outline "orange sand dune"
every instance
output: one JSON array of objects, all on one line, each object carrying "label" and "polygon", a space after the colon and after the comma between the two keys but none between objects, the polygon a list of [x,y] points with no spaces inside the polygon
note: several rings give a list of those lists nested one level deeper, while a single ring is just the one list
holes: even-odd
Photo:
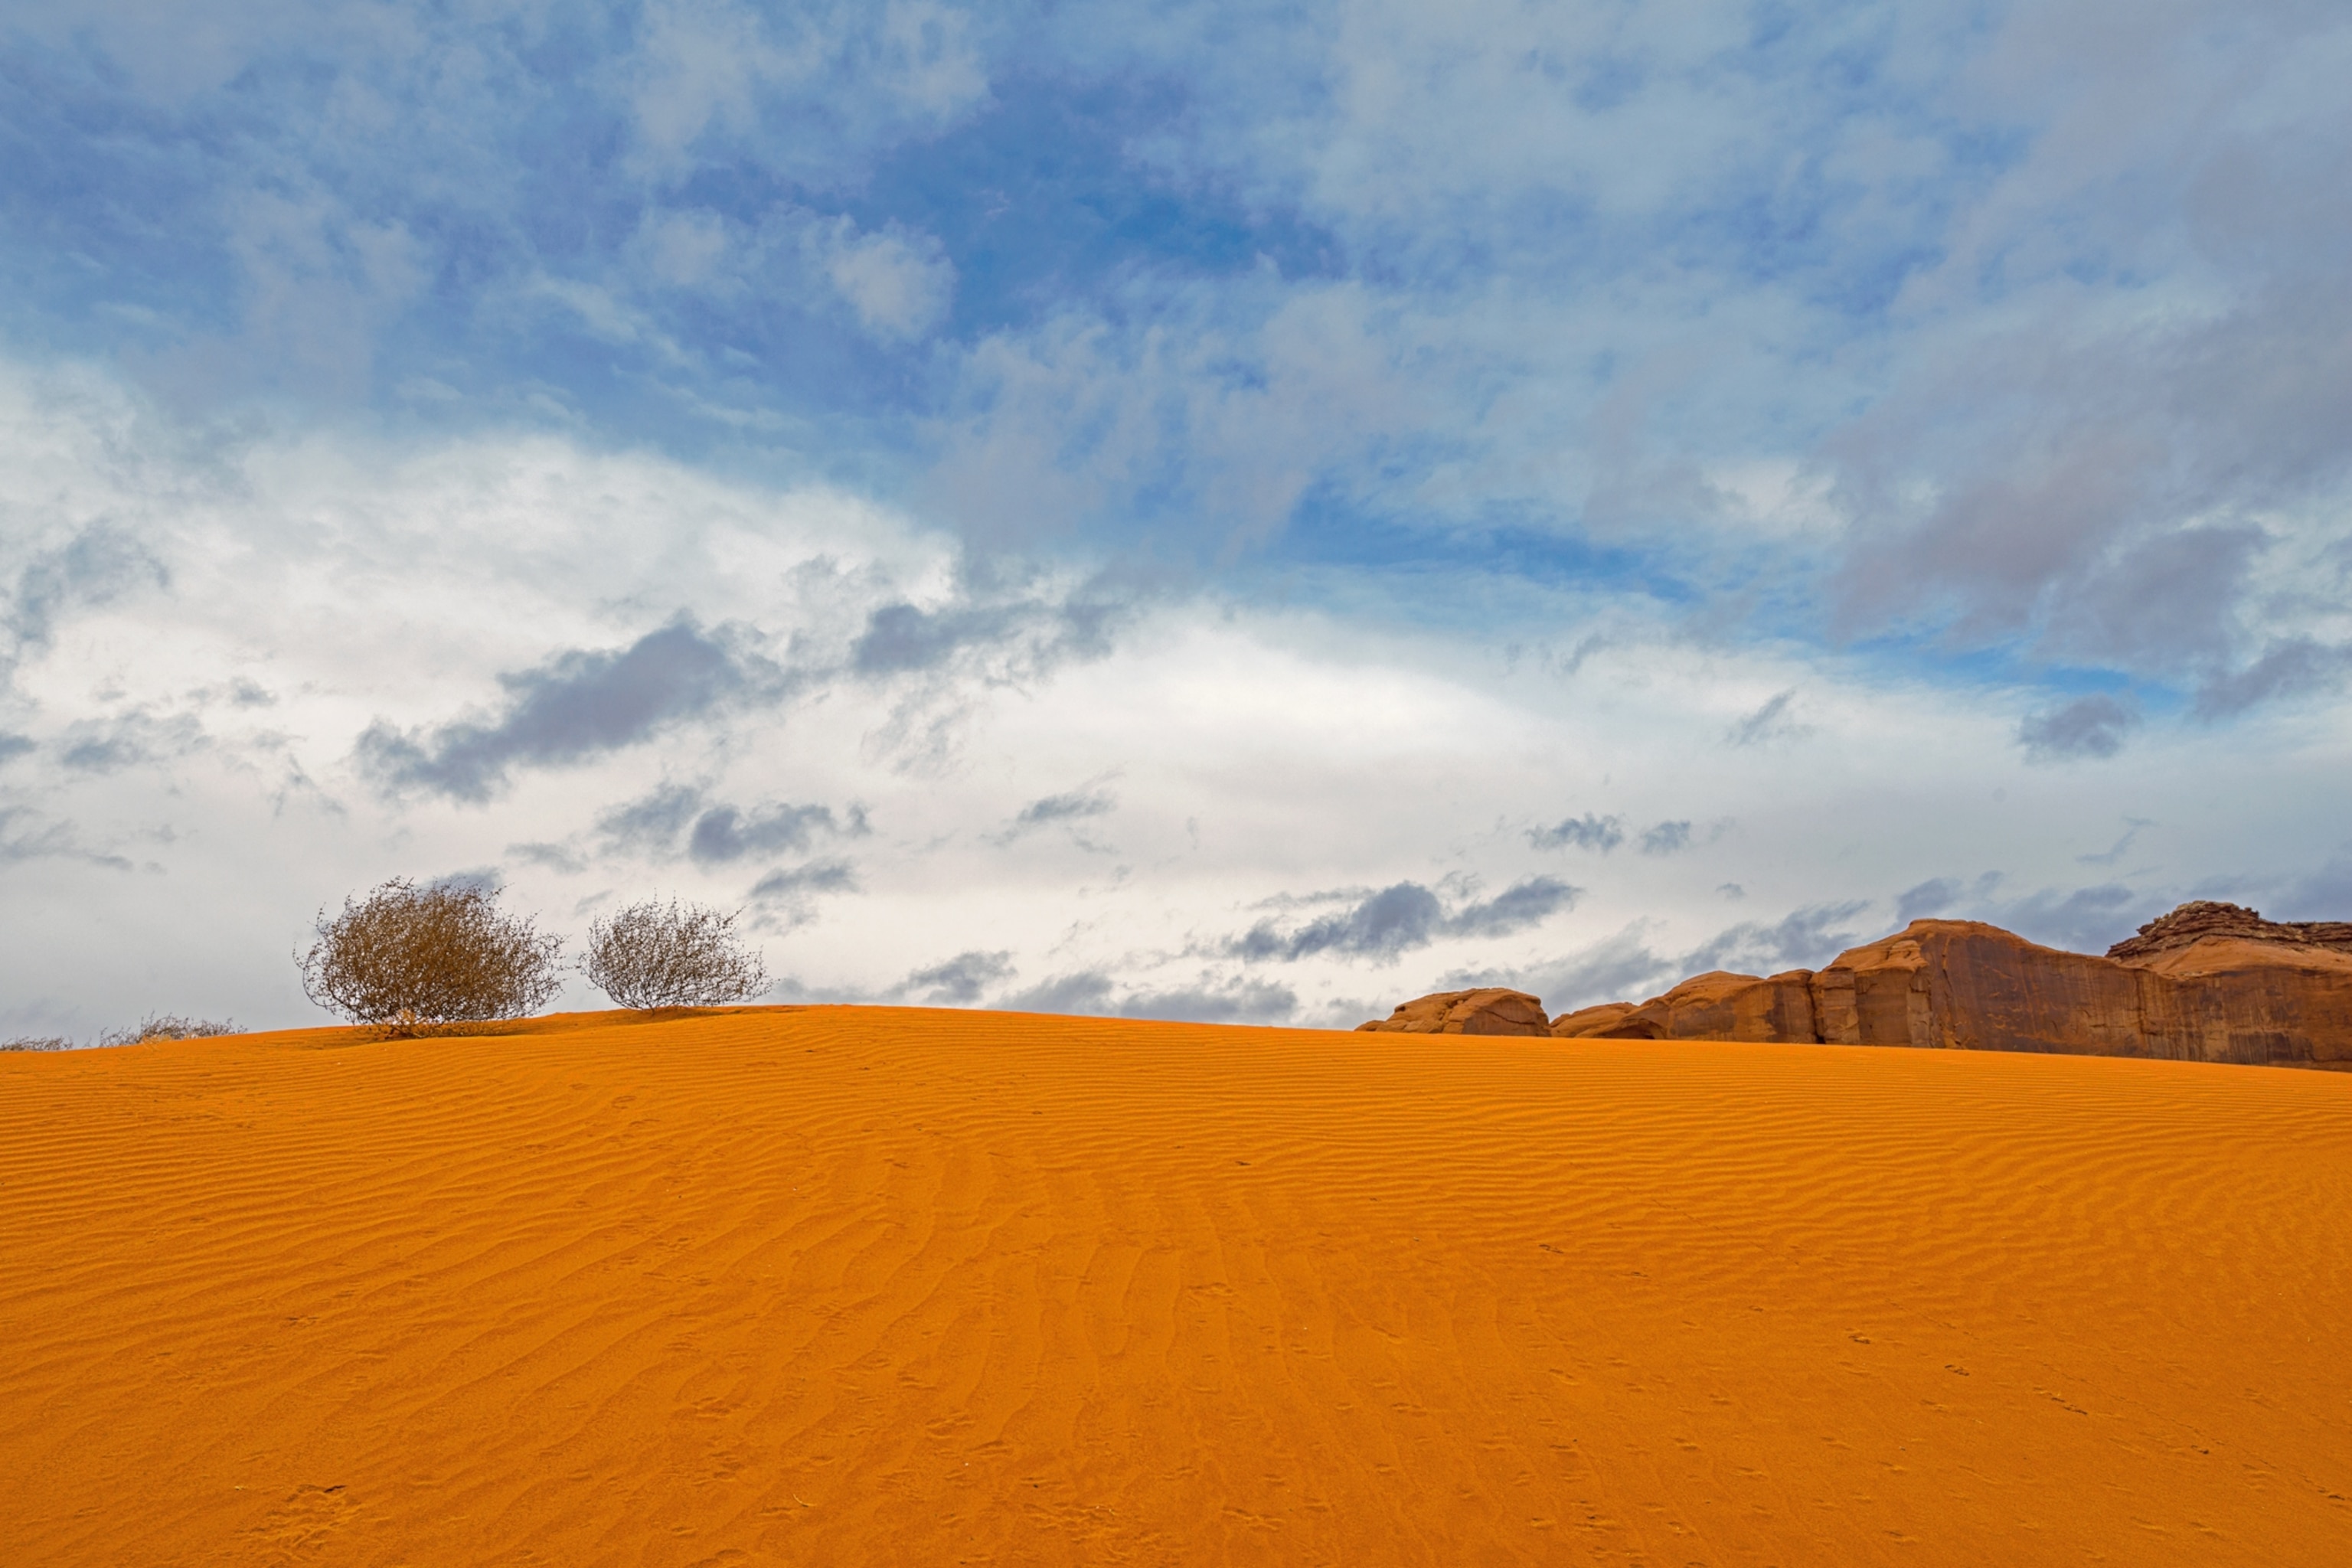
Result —
[{"label": "orange sand dune", "polygon": [[2352,1077],[2172,1062],[1854,1048],[1317,1033],[907,1010],[772,1009],[648,1024],[572,1016],[497,1037],[375,1042],[332,1031],[0,1059],[0,1562],[14,1564],[942,1564],[952,1563],[2347,1564],[2352,1549]]}]

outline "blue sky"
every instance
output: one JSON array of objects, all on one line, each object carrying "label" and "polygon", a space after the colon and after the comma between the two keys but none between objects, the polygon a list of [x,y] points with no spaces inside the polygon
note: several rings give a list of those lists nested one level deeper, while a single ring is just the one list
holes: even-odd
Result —
[{"label": "blue sky", "polygon": [[[302,1016],[278,958],[318,904],[383,876],[490,872],[565,930],[617,899],[671,889],[761,910],[792,994],[1066,1005],[1321,1022],[1470,974],[1536,984],[1556,1006],[1666,981],[1685,963],[1811,963],[1930,904],[2097,946],[2190,890],[2340,918],[2352,893],[2352,831],[2339,804],[2352,658],[2352,384],[2350,21],[2324,4],[1111,6],[34,4],[0,24],[0,881],[26,938],[0,965],[0,1027],[86,1032],[154,1007]],[[1560,821],[1622,820],[1610,848],[1538,841]]]}]

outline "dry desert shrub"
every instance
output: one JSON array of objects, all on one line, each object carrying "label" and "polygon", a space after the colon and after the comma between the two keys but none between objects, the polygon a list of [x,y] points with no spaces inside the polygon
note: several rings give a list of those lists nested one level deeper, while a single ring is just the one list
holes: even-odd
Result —
[{"label": "dry desert shrub", "polygon": [[588,952],[581,969],[589,980],[620,1006],[642,1011],[667,1007],[718,1005],[744,1000],[766,991],[771,984],[760,954],[747,951],[732,928],[739,915],[674,900],[667,904],[645,900],[593,924]]},{"label": "dry desert shrub", "polygon": [[137,1044],[151,1040],[211,1038],[241,1033],[233,1021],[217,1022],[166,1014],[150,1016],[135,1027],[105,1033],[100,1041],[101,1047]]},{"label": "dry desert shrub", "polygon": [[497,888],[451,882],[419,888],[405,879],[393,879],[377,887],[360,903],[347,898],[341,913],[331,921],[321,910],[312,947],[298,957],[306,993],[314,1002],[360,1024],[387,1026],[394,1034],[411,1034],[434,1026],[525,1016],[545,1005],[561,987],[560,937],[540,935],[530,919],[505,914],[497,905]]},{"label": "dry desert shrub", "polygon": [[60,1037],[19,1037],[0,1042],[0,1052],[20,1051],[25,1052],[69,1050],[74,1048],[72,1040]]}]

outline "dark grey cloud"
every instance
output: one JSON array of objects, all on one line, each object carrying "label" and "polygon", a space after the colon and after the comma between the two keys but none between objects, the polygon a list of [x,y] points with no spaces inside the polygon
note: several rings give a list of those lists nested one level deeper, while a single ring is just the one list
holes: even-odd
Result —
[{"label": "dark grey cloud", "polygon": [[2147,819],[2126,816],[2126,830],[2106,850],[2077,855],[2074,858],[2078,864],[2104,867],[2114,865],[2128,853],[2142,832],[2156,824]]},{"label": "dark grey cloud", "polygon": [[1794,968],[1817,968],[1868,937],[1847,924],[1870,906],[1865,900],[1803,907],[1775,922],[1745,922],[1728,928],[1685,953],[1659,953],[1647,943],[1639,922],[1580,952],[1519,972],[1485,970],[1463,972],[1445,977],[1445,984],[1511,984],[1538,994],[1555,1014],[1604,1002],[1644,1000],[1693,975],[1715,970],[1769,973]]},{"label": "dark grey cloud", "polygon": [[857,888],[854,868],[845,860],[830,859],[807,863],[800,867],[772,870],[754,884],[750,893],[751,900],[765,903],[792,903],[819,893],[852,891]]},{"label": "dark grey cloud", "polygon": [[703,715],[735,699],[779,685],[779,673],[726,628],[706,634],[690,616],[680,616],[623,649],[566,651],[536,669],[499,677],[509,696],[504,710],[492,719],[445,725],[428,733],[404,733],[379,721],[362,735],[358,746],[361,763],[386,790],[419,789],[477,803],[490,798],[514,765],[547,766],[578,763],[642,742],[672,723]]},{"label": "dark grey cloud", "polygon": [[37,742],[27,736],[9,731],[0,731],[0,765],[14,758],[31,752],[37,748]]},{"label": "dark grey cloud", "polygon": [[2347,847],[2315,869],[2294,880],[2271,902],[2271,918],[2284,920],[2352,921],[2352,847]]},{"label": "dark grey cloud", "polygon": [[2115,882],[2069,890],[2044,889],[1987,912],[1986,918],[2033,942],[2074,952],[2101,952],[2170,906],[2168,901]]},{"label": "dark grey cloud", "polygon": [[1116,799],[1104,791],[1078,791],[1044,797],[1029,804],[1015,817],[1015,826],[1026,827],[1079,819],[1108,814],[1116,809]]},{"label": "dark grey cloud", "polygon": [[1603,817],[1589,813],[1581,817],[1568,818],[1550,827],[1528,830],[1528,838],[1532,846],[1540,849],[1571,847],[1605,853],[1619,846],[1624,839],[1622,818],[1613,816]]},{"label": "dark grey cloud", "polygon": [[851,647],[851,668],[863,675],[882,675],[933,669],[950,661],[962,647],[1001,640],[1017,626],[1021,616],[1012,609],[924,611],[910,604],[899,603],[879,607],[869,614],[866,628]]},{"label": "dark grey cloud", "polygon": [[912,972],[897,989],[898,995],[912,996],[929,1005],[969,1006],[977,1001],[989,987],[1010,978],[1015,970],[1009,950],[990,952],[975,950],[963,952],[942,963]]},{"label": "dark grey cloud", "polygon": [[[2352,416],[2352,359],[2315,348],[2352,334],[2352,288],[2332,262],[2352,230],[2340,201],[2313,203],[2314,187],[2272,189],[2273,205],[2250,229],[2207,236],[2241,263],[2223,308],[2179,312],[2168,325],[2093,326],[2075,308],[2073,286],[2056,288],[2021,331],[2005,326],[1948,355],[1921,356],[1901,387],[1829,440],[1825,450],[1855,531],[1835,588],[1846,629],[1931,633],[1948,647],[2021,647],[2041,658],[2209,688],[2219,703],[2272,696],[2259,680],[2236,688],[2213,677],[2244,658],[2250,638],[2277,623],[2257,602],[2260,566],[2291,537],[2215,519],[2336,512],[2352,460],[2340,435]],[[2278,174],[2328,141],[2302,132],[2250,163]],[[2335,226],[2326,236],[2270,249],[2246,241],[2314,218]],[[2304,522],[2303,533],[2337,531],[2341,524]]]},{"label": "dark grey cloud", "polygon": [[201,726],[192,715],[182,715],[162,720],[140,711],[101,721],[85,721],[70,725],[59,740],[58,761],[65,768],[77,773],[105,774],[162,757],[184,754],[203,743]]},{"label": "dark grey cloud", "polygon": [[701,786],[666,783],[646,795],[607,809],[595,819],[594,835],[608,850],[660,857],[681,852],[698,864],[710,866],[808,849],[819,836],[835,838],[861,837],[871,831],[864,807],[854,805],[839,816],[829,806],[769,801],[744,806],[712,799]]},{"label": "dark grey cloud", "polygon": [[1468,903],[1445,922],[1446,934],[1493,937],[1529,928],[1574,905],[1581,890],[1549,876],[1538,876],[1516,883],[1487,901]]},{"label": "dark grey cloud", "polygon": [[1492,900],[1470,902],[1450,915],[1436,892],[1415,882],[1402,882],[1361,897],[1349,907],[1286,931],[1274,921],[1262,921],[1226,946],[1228,952],[1246,960],[1292,962],[1322,952],[1390,962],[1402,952],[1423,947],[1444,936],[1496,936],[1526,929],[1574,904],[1580,890],[1554,878],[1538,877],[1517,883]]},{"label": "dark grey cloud", "polygon": [[[1071,826],[1117,811],[1117,798],[1100,788],[1083,788],[1038,799],[1025,805],[1003,831],[992,837],[990,841],[1003,847],[1010,845],[1032,831],[1057,825]],[[1098,848],[1080,837],[1080,843],[1087,847]]]},{"label": "dark grey cloud", "polygon": [[1206,976],[1196,985],[1159,991],[1137,991],[1118,998],[1116,983],[1110,972],[1097,969],[1061,975],[1001,1000],[993,1005],[1009,1011],[1213,1023],[1276,1023],[1295,1016],[1298,999],[1290,988],[1271,983]]},{"label": "dark grey cloud", "polygon": [[608,809],[596,818],[596,832],[611,848],[638,852],[656,852],[669,849],[688,825],[703,807],[704,794],[698,787],[666,783],[646,795]]},{"label": "dark grey cloud", "polygon": [[1519,970],[1479,968],[1456,971],[1443,977],[1438,989],[1486,985],[1507,985],[1537,994],[1554,1015],[1601,1002],[1647,997],[1685,975],[1675,957],[1654,952],[1643,940],[1642,925],[1638,922],[1597,943],[1569,955]]},{"label": "dark grey cloud", "polygon": [[[2020,42],[2042,29],[2041,54],[2006,54],[2071,132],[2034,138],[2003,199],[1960,230],[1934,282],[1948,301],[1998,300],[1990,314],[1961,313],[1905,356],[1890,391],[1827,442],[1823,453],[1855,527],[1841,588],[1854,625],[1932,629],[1962,647],[2023,646],[2044,656],[2189,684],[2243,659],[2249,640],[2284,630],[2258,605],[2262,559],[2339,533],[2352,424],[2352,284],[2340,262],[2352,247],[2352,205],[2338,173],[2347,112],[2297,62],[2340,37],[2340,15],[2322,5],[2269,8],[2221,82],[2210,55],[2084,49],[2082,8],[2020,10],[2007,27]],[[2223,117],[2184,121],[2160,78]],[[2174,308],[2113,313],[2090,303],[2168,298]]]},{"label": "dark grey cloud", "polygon": [[1443,929],[1445,910],[1436,894],[1418,883],[1402,882],[1370,894],[1349,910],[1317,920],[1300,929],[1284,933],[1271,921],[1262,921],[1232,944],[1232,952],[1244,959],[1293,961],[1327,951],[1346,955],[1392,958],[1402,952],[1428,945]]},{"label": "dark grey cloud", "polygon": [[1673,960],[1654,952],[1630,931],[1602,942],[1549,971],[1537,982],[1544,988],[1539,992],[1557,1013],[1605,1001],[1641,999],[1681,977]]},{"label": "dark grey cloud", "polygon": [[2234,638],[2233,616],[2256,558],[2270,542],[2259,529],[2202,525],[2164,533],[2116,552],[2076,587],[2049,640],[2053,654],[2080,653],[2100,662],[2131,668],[2158,670],[2177,668],[2186,660],[2207,661],[2226,656]]},{"label": "dark grey cloud", "polygon": [[1651,856],[1669,856],[1688,847],[1692,838],[1692,825],[1688,820],[1661,821],[1643,832],[1638,844],[1641,853]]},{"label": "dark grey cloud", "polygon": [[1798,693],[1792,689],[1779,693],[1731,726],[1726,736],[1729,743],[1740,747],[1751,747],[1780,740],[1799,738],[1808,732],[1806,727],[1796,722],[1789,710]]},{"label": "dark grey cloud", "polygon": [[120,855],[89,849],[80,843],[75,824],[69,820],[45,820],[28,807],[0,805],[0,865],[47,858],[78,860],[115,869],[131,870],[133,863]]},{"label": "dark grey cloud", "polygon": [[2094,694],[2024,718],[2016,735],[2030,762],[2050,763],[2078,759],[2112,757],[2121,749],[2126,736],[2143,721],[2137,707],[2127,699],[2104,694]]},{"label": "dark grey cloud", "polygon": [[113,524],[100,522],[85,526],[63,544],[37,553],[21,569],[0,615],[0,627],[7,636],[7,647],[0,652],[0,676],[5,676],[26,653],[48,645],[62,614],[74,607],[102,605],[139,587],[167,587],[171,577],[163,564],[144,544]]},{"label": "dark grey cloud", "polygon": [[1091,970],[1053,978],[1028,989],[1002,998],[994,1006],[1003,1011],[1091,1016],[1110,1016],[1114,984],[1108,973],[1099,970]]},{"label": "dark grey cloud", "polygon": [[1769,973],[1793,968],[1817,968],[1868,937],[1856,931],[1840,928],[1870,907],[1870,900],[1852,900],[1804,906],[1774,923],[1747,922],[1730,927],[1692,951],[1675,966],[1685,975],[1722,969],[1742,972]]},{"label": "dark grey cloud", "polygon": [[2270,700],[2303,694],[2334,686],[2352,673],[2352,646],[2323,644],[2306,637],[2274,641],[2261,656],[2241,669],[2211,677],[2197,692],[2191,709],[2197,718],[2210,721],[2232,716]]},{"label": "dark grey cloud", "polygon": [[77,772],[110,773],[144,759],[145,753],[124,737],[118,735],[88,737],[67,745],[58,755],[63,766]]},{"label": "dark grey cloud", "polygon": [[732,805],[713,806],[696,818],[687,842],[688,856],[704,865],[730,862],[749,857],[804,850],[815,834],[838,835],[842,830],[831,809],[825,806],[772,805],[744,812]]},{"label": "dark grey cloud", "polygon": [[1896,924],[1906,927],[1913,920],[1935,917],[1952,908],[1963,895],[1964,886],[1958,879],[1946,877],[1920,883],[1900,893],[1896,900]]},{"label": "dark grey cloud", "polygon": [[[2171,903],[2167,899],[2113,882],[2073,889],[2044,889],[2015,899],[1998,896],[2004,879],[2000,872],[1987,872],[1969,881],[1947,876],[1922,882],[1895,897],[1897,928],[1915,919],[1939,917],[1984,921],[2040,943],[2079,952],[2100,952]],[[2079,861],[2105,865],[2127,847],[2144,823],[2132,826],[2112,852],[2075,858]],[[2197,896],[2208,896],[2215,890],[2201,889]]]},{"label": "dark grey cloud", "polygon": [[1275,983],[1246,980],[1224,984],[1207,982],[1193,986],[1136,993],[1123,999],[1117,1008],[1119,1016],[1204,1023],[1279,1023],[1296,1016],[1299,1002],[1293,989]]},{"label": "dark grey cloud", "polygon": [[860,676],[876,677],[938,671],[977,657],[996,668],[991,672],[1010,679],[1033,674],[1064,659],[1097,658],[1108,651],[1112,632],[1129,609],[1126,602],[1094,587],[1060,601],[1032,597],[995,603],[961,603],[927,610],[903,601],[874,609],[850,650],[850,668]]},{"label": "dark grey cloud", "polygon": [[525,842],[509,845],[506,853],[512,858],[568,875],[575,875],[586,870],[586,862],[564,846],[547,842]]}]

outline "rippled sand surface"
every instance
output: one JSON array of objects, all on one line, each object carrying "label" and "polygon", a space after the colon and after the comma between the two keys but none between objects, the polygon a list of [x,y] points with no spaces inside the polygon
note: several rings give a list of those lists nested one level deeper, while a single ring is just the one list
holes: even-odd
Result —
[{"label": "rippled sand surface", "polygon": [[947,1564],[951,1563],[2346,1564],[2352,1549],[2352,1076],[2176,1063],[1853,1048],[1333,1034],[899,1009],[761,1009],[654,1023],[572,1015],[500,1037],[381,1042],[334,1030],[0,1060],[0,1562],[30,1564]]}]

